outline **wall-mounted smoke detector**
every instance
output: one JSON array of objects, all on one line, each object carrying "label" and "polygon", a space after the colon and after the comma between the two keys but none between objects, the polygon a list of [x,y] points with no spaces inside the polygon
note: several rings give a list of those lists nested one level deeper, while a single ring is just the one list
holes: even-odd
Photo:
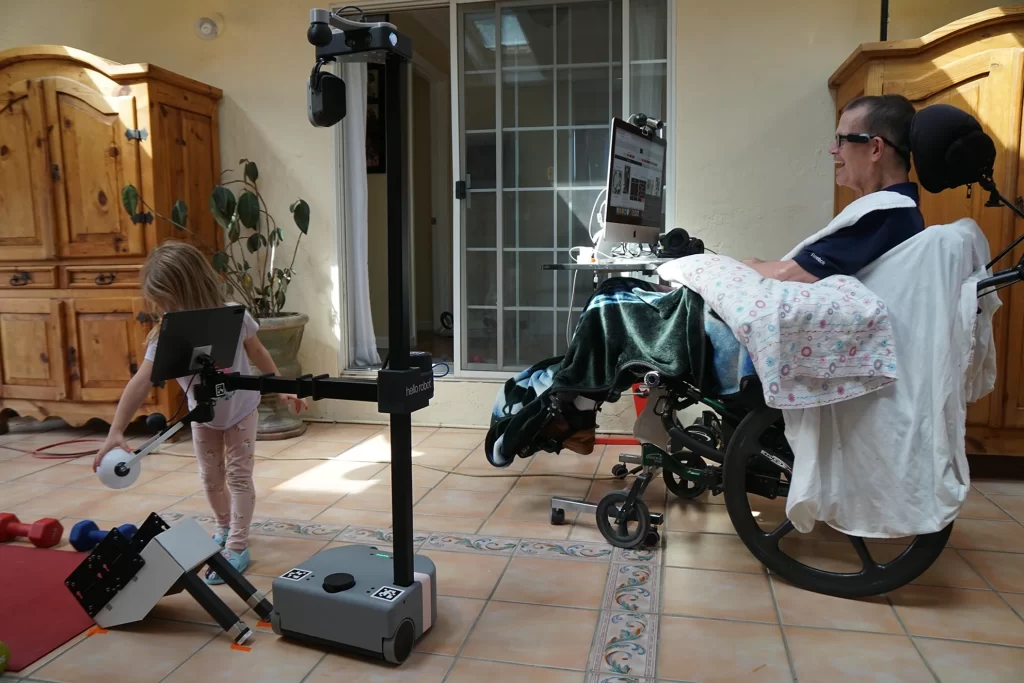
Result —
[{"label": "wall-mounted smoke detector", "polygon": [[195,27],[198,36],[204,40],[212,40],[218,37],[223,33],[224,27],[224,19],[222,15],[218,13],[214,13],[207,16],[200,17],[196,22]]}]

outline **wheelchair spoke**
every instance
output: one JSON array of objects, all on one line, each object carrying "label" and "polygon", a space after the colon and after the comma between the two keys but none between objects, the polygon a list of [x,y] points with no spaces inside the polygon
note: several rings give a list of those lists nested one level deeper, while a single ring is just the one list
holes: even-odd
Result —
[{"label": "wheelchair spoke", "polygon": [[851,536],[846,536],[854,547],[862,563],[865,573],[871,573],[881,568],[879,564],[873,560],[863,538]]},{"label": "wheelchair spoke", "polygon": [[792,521],[787,518],[785,521],[768,534],[765,535],[777,547],[780,540],[794,528]]}]

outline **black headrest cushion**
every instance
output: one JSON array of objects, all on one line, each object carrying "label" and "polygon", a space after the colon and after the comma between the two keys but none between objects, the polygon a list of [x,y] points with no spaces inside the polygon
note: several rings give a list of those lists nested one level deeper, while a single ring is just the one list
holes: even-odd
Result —
[{"label": "black headrest cushion", "polygon": [[925,107],[916,113],[912,122],[910,136],[910,145],[919,181],[926,190],[933,193],[973,183],[978,183],[982,177],[991,177],[995,161],[996,151],[992,139],[985,133],[977,120],[967,112],[947,104],[937,104]]}]

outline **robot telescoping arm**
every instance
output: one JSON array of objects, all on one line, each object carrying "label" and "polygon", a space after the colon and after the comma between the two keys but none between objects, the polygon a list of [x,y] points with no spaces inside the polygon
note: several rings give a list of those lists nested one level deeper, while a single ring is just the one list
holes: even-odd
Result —
[{"label": "robot telescoping arm", "polygon": [[315,46],[324,46],[330,43],[333,35],[332,28],[342,32],[365,30],[377,26],[387,27],[397,31],[395,26],[387,22],[378,22],[368,23],[353,21],[340,16],[326,9],[311,9],[310,14],[310,26],[307,32],[307,39]]}]

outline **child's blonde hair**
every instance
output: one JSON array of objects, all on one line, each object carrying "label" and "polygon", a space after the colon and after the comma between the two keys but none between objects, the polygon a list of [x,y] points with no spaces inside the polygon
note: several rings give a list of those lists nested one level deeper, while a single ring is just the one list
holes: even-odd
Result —
[{"label": "child's blonde hair", "polygon": [[[196,247],[188,242],[172,240],[164,242],[151,251],[141,271],[141,291],[150,308],[159,316],[171,311],[191,310],[220,307],[226,303],[223,284],[219,276],[202,252]],[[160,328],[159,319],[147,337],[147,344],[157,338]]]}]

